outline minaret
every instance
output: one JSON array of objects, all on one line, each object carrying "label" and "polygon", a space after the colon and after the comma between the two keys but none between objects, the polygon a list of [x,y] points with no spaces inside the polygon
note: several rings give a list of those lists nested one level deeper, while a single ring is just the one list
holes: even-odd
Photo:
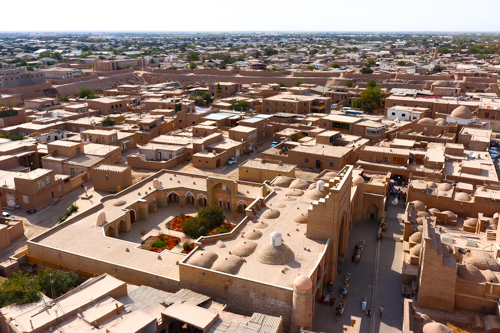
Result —
[{"label": "minaret", "polygon": [[437,60],[438,58],[438,48],[440,47],[436,46],[435,49],[434,53],[433,60]]}]

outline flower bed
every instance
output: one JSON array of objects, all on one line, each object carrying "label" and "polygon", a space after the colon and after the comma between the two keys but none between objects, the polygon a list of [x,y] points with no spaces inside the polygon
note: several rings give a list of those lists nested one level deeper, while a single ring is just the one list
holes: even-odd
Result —
[{"label": "flower bed", "polygon": [[208,235],[214,235],[226,233],[231,232],[235,227],[235,225],[228,223],[224,223],[222,226],[211,230],[208,233]]},{"label": "flower bed", "polygon": [[166,227],[171,230],[182,232],[182,224],[185,220],[193,218],[189,216],[186,216],[182,217],[178,216],[174,218],[174,219],[167,223]]},{"label": "flower bed", "polygon": [[181,250],[181,253],[188,254],[194,249],[195,246],[192,242],[190,245],[189,243],[189,248],[185,248],[182,252]]},{"label": "flower bed", "polygon": [[151,236],[146,239],[140,248],[154,252],[161,252],[164,250],[170,250],[176,246],[181,241],[179,237],[163,235],[158,236]]},{"label": "flower bed", "polygon": [[[185,217],[176,216],[170,221],[166,223],[166,228],[172,230],[176,231],[183,232],[182,227],[182,222],[183,224],[186,220],[194,218],[191,216],[183,216]],[[236,226],[230,223],[229,223],[227,219],[226,222],[222,226],[208,231],[207,235],[215,235],[232,231],[235,227]]]}]

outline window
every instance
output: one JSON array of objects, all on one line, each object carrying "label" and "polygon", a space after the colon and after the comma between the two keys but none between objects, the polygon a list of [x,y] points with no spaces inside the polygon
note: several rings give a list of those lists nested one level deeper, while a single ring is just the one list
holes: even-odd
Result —
[{"label": "window", "polygon": [[24,195],[23,196],[23,202],[25,203],[29,203],[29,199],[28,196]]},{"label": "window", "polygon": [[305,163],[308,163],[308,158],[305,158]]},{"label": "window", "polygon": [[39,188],[40,190],[43,186],[43,181],[42,180],[38,180],[37,183],[38,190]]},{"label": "window", "polygon": [[102,136],[101,141],[104,145],[105,141],[105,138],[103,137]]},{"label": "window", "polygon": [[45,181],[45,182],[47,185],[50,184],[50,176],[46,176]]},{"label": "window", "polygon": [[405,113],[402,113],[402,117],[405,117]]},{"label": "window", "polygon": [[81,149],[82,148],[78,147],[76,149],[76,154],[81,154]]},{"label": "window", "polygon": [[70,174],[74,175],[75,173],[75,172],[74,168],[70,168]]},{"label": "window", "polygon": [[113,136],[111,136],[111,141],[112,143],[115,142],[115,137]]},{"label": "window", "polygon": [[392,116],[395,116],[395,112],[392,112]]},{"label": "window", "polygon": [[489,118],[489,114],[487,111],[485,114],[485,118]]},{"label": "window", "polygon": [[331,167],[333,167],[333,162],[330,162],[329,165]]},{"label": "window", "polygon": [[105,175],[105,180],[108,180],[108,175]]}]

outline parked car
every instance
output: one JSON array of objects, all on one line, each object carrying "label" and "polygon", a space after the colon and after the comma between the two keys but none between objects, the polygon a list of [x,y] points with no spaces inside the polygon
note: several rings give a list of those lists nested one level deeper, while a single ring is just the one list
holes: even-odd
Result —
[{"label": "parked car", "polygon": [[2,212],[2,215],[4,218],[8,218],[13,216],[7,212]]},{"label": "parked car", "polygon": [[227,164],[230,165],[235,164],[237,162],[237,158],[236,157],[232,157],[228,160]]},{"label": "parked car", "polygon": [[271,148],[276,146],[281,142],[279,141],[273,141],[270,146]]}]

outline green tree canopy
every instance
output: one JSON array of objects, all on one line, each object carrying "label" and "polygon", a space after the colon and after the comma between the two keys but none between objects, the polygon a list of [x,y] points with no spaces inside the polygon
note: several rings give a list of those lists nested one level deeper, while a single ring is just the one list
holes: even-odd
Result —
[{"label": "green tree canopy", "polygon": [[372,86],[374,81],[370,81],[369,85],[365,91],[361,94],[360,98],[355,100],[355,104],[361,108],[365,112],[371,113],[378,109],[382,107],[383,100],[385,96],[382,92],[380,86]]},{"label": "green tree canopy", "polygon": [[189,67],[190,69],[194,69],[198,67],[197,66],[196,63],[192,62],[191,62]]},{"label": "green tree canopy", "polygon": [[372,74],[373,72],[373,71],[369,65],[365,66],[361,68],[361,73],[364,74]]},{"label": "green tree canopy", "polygon": [[79,92],[79,98],[84,98],[91,99],[96,98],[96,97],[93,92],[90,88],[81,88]]},{"label": "green tree canopy", "polygon": [[109,117],[111,116],[108,116],[106,117],[101,121],[102,125],[107,126],[113,126],[115,125],[115,121],[111,118]]},{"label": "green tree canopy", "polygon": [[376,65],[376,61],[374,59],[370,58],[368,59],[367,60],[367,64],[370,66]]},{"label": "green tree canopy", "polygon": [[397,66],[406,66],[406,62],[402,60],[401,60],[397,62]]},{"label": "green tree canopy", "polygon": [[297,81],[295,81],[294,84],[295,87],[299,87],[303,82],[299,80]]},{"label": "green tree canopy", "polygon": [[241,111],[246,111],[249,107],[249,103],[245,101],[241,100],[239,101],[231,101],[229,108],[232,110]]},{"label": "green tree canopy", "polygon": [[442,70],[443,70],[441,65],[437,64],[439,65],[435,65],[433,69],[434,72],[442,72]]},{"label": "green tree canopy", "polygon": [[197,52],[191,52],[187,55],[186,59],[188,59],[186,60],[191,62],[194,61],[198,61],[200,60],[199,53]]},{"label": "green tree canopy", "polygon": [[353,87],[353,81],[349,79],[344,82],[344,86],[349,87]]}]

